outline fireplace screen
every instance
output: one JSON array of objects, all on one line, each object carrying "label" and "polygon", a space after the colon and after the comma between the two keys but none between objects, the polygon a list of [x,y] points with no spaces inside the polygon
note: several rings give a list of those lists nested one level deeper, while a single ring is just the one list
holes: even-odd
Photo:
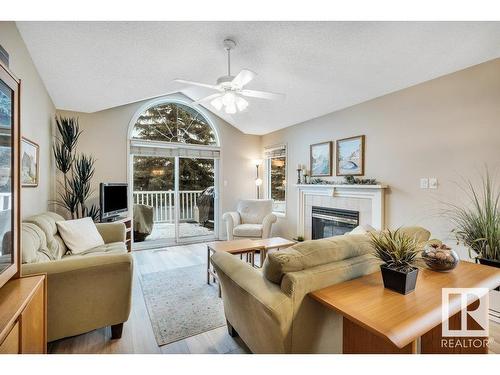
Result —
[{"label": "fireplace screen", "polygon": [[359,225],[359,212],[355,211],[322,207],[312,206],[312,240],[317,239],[330,237],[344,234],[350,231]]}]

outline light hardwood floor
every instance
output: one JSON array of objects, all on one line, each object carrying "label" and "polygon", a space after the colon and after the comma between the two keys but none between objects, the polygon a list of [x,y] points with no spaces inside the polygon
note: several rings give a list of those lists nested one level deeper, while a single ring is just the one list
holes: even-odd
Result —
[{"label": "light hardwood floor", "polygon": [[129,319],[124,325],[122,338],[118,340],[111,340],[111,331],[109,327],[96,330],[89,333],[56,341],[49,344],[49,353],[75,353],[92,354],[97,353],[176,354],[184,354],[193,353],[202,354],[245,353],[250,352],[240,338],[233,338],[228,335],[226,326],[166,345],[159,347],[156,342],[143,296],[139,279],[139,273],[157,272],[175,268],[186,267],[202,264],[206,264],[206,246],[202,244],[194,244],[172,247],[161,250],[146,250],[134,252],[134,271],[132,309]]},{"label": "light hardwood floor", "polygon": [[[132,311],[129,319],[124,326],[122,339],[116,340],[111,340],[111,332],[109,327],[96,330],[89,333],[56,341],[49,344],[48,353],[67,353],[94,354],[98,353],[177,354],[200,353],[198,354],[249,353],[248,347],[238,338],[233,338],[228,335],[226,327],[223,327],[159,347],[156,342],[138,278],[140,273],[157,272],[177,268],[202,264],[206,264],[206,246],[202,244],[193,244],[166,248],[162,250],[144,250],[134,252],[134,270]],[[500,353],[500,325],[492,322],[490,326],[491,335],[494,341],[490,346],[490,352]]]}]

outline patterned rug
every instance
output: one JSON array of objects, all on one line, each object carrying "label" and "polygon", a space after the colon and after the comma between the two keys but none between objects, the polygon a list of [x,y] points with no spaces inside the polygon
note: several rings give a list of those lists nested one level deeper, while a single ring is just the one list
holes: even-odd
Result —
[{"label": "patterned rug", "polygon": [[222,300],[218,297],[218,289],[217,285],[206,283],[206,266],[201,265],[145,274],[140,277],[144,297],[157,343],[160,346],[208,331],[226,325]]}]

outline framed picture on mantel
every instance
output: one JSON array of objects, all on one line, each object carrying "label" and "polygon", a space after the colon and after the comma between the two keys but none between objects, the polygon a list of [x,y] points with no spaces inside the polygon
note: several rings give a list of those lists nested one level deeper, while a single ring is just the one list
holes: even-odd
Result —
[{"label": "framed picture on mantel", "polygon": [[332,176],[332,141],[326,142],[315,144],[310,145],[310,175],[313,177],[317,177]]},{"label": "framed picture on mantel", "polygon": [[336,176],[364,176],[364,155],[365,135],[353,137],[338,140],[336,142]]}]

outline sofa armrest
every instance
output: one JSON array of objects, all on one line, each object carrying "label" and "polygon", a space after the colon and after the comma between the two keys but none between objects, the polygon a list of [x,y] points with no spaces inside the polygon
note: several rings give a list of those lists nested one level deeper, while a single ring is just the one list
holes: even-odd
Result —
[{"label": "sofa armrest", "polygon": [[133,259],[131,255],[127,253],[123,253],[121,254],[110,254],[88,255],[81,256],[77,255],[69,256],[59,260],[26,264],[22,264],[22,276],[44,273],[48,276],[52,275],[73,273],[77,277],[79,272],[93,268],[104,268],[122,263],[128,265],[132,270],[133,263]]},{"label": "sofa armrest", "polygon": [[285,353],[290,351],[291,345],[291,337],[290,332],[293,314],[291,299],[282,292],[279,286],[265,279],[260,271],[231,254],[220,252],[214,254],[211,259],[217,274],[222,290],[225,317],[253,353]]},{"label": "sofa armrest", "polygon": [[125,242],[126,227],[124,223],[96,223],[97,230],[101,235],[105,243],[120,242]]},{"label": "sofa armrest", "polygon": [[[258,269],[239,259],[239,257],[223,252],[216,252],[211,258],[211,262],[214,266],[221,282],[223,291],[230,292],[229,294],[239,294],[248,296],[257,304],[261,305],[267,312],[277,320],[281,320],[287,316],[286,311],[290,308],[291,315],[291,309],[290,298],[282,292],[280,286],[267,280]],[[241,305],[232,301],[233,307],[237,308],[246,309],[245,304]]]},{"label": "sofa armrest", "polygon": [[268,214],[264,217],[262,225],[263,225],[262,230],[263,230],[262,234],[262,238],[265,239],[270,237],[271,235],[272,224],[273,224],[277,221],[277,217],[275,214],[271,213],[269,214]]},{"label": "sofa armrest", "polygon": [[234,227],[241,224],[241,220],[240,216],[238,212],[225,212],[222,218],[226,224],[227,238],[227,240],[231,240],[234,238],[233,235],[233,231]]},{"label": "sofa armrest", "polygon": [[23,276],[43,273],[47,274],[48,301],[47,305],[48,327],[47,337],[49,342],[55,340],[84,333],[99,328],[122,323],[128,320],[131,307],[132,279],[133,271],[133,256],[127,252],[120,254],[109,254],[78,256],[69,256],[61,260],[21,265],[21,272]]}]

